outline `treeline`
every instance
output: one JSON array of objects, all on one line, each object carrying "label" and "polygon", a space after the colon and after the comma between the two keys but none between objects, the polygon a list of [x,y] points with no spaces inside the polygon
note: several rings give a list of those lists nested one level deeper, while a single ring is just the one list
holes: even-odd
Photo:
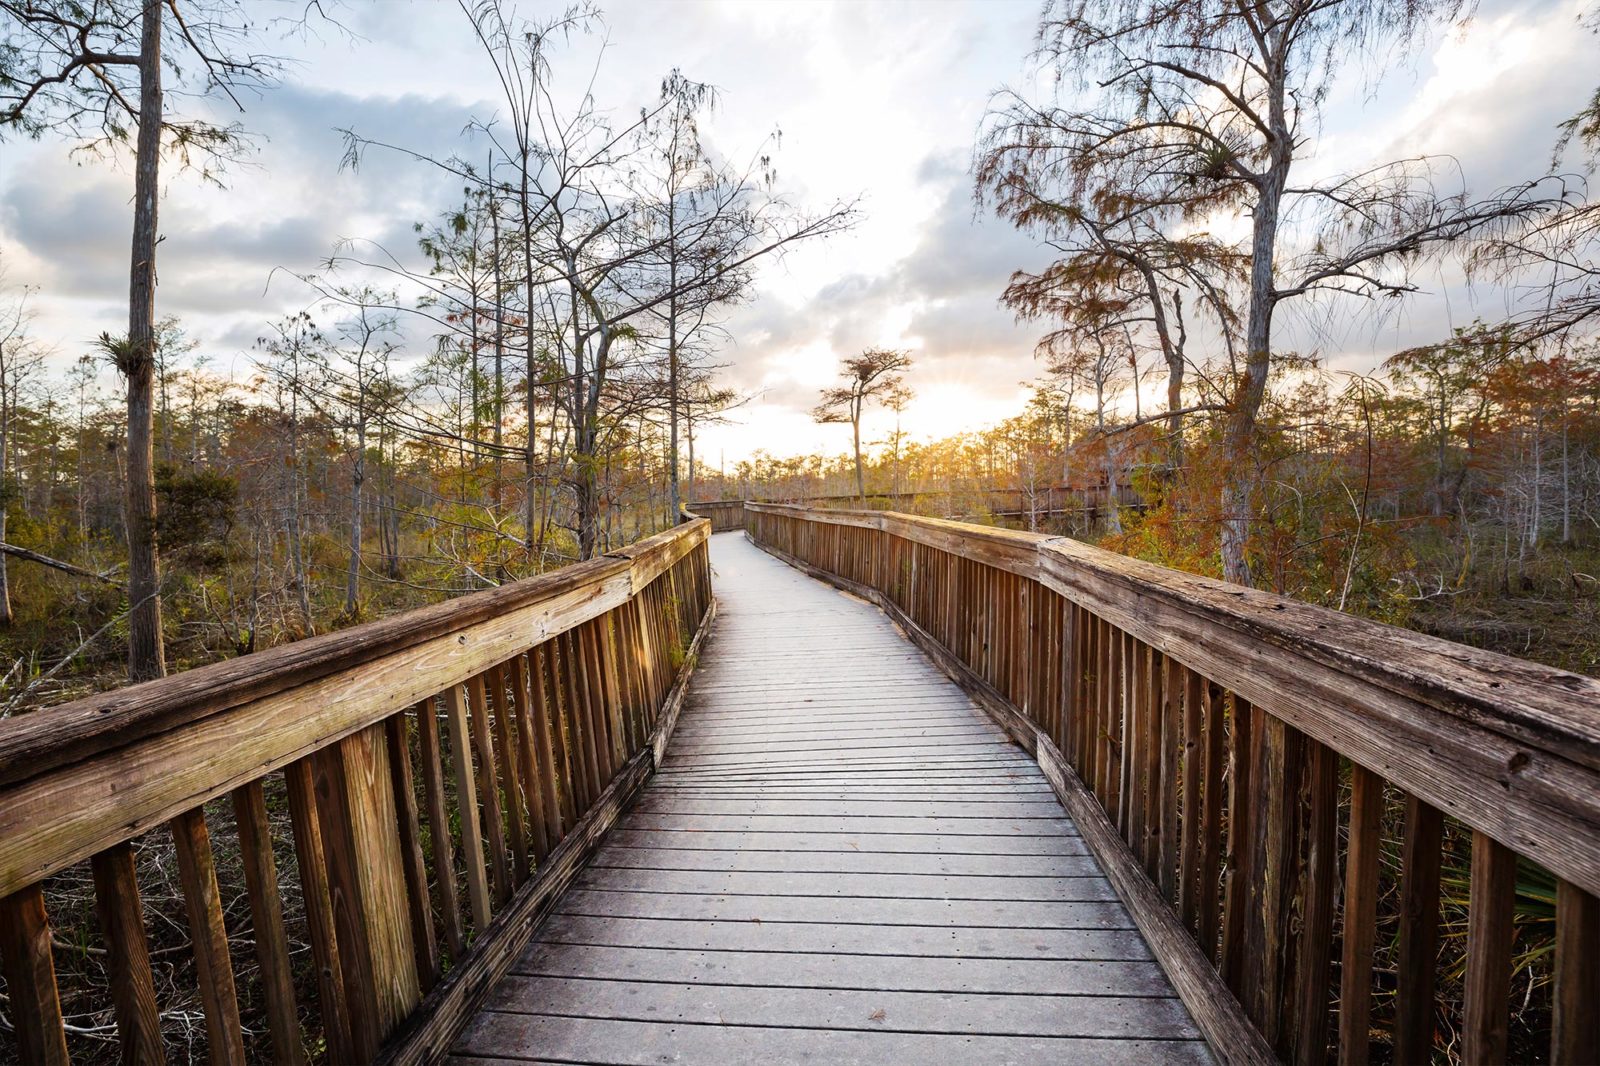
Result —
[{"label": "treeline", "polygon": [[[1305,363],[1286,370],[1268,393],[1255,460],[1271,476],[1252,527],[1251,560],[1259,585],[1277,592],[1591,673],[1600,666],[1600,399],[1600,344],[1545,347],[1480,344],[1476,328],[1462,332],[1463,343],[1400,353],[1369,375],[1339,374]],[[1070,368],[1058,366],[1037,381],[1024,411],[988,429],[930,441],[904,441],[892,434],[869,449],[865,467],[867,504],[1079,537],[1178,569],[1221,576],[1219,486],[1230,473],[1224,416],[1208,412],[1187,417],[1177,449],[1163,422],[1136,413],[1134,382],[1146,397],[1165,383],[1161,371],[1136,365],[1120,367],[1088,391]],[[707,475],[704,490],[730,497],[784,500],[825,498],[828,506],[854,506],[854,469],[847,454],[783,458],[758,453],[720,479]]]},{"label": "treeline", "polygon": [[[13,276],[0,292],[0,544],[0,649],[6,681],[0,714],[125,678],[110,668],[123,647],[132,679],[262,647],[590,557],[675,521],[696,429],[740,401],[713,381],[724,310],[748,296],[761,258],[852,225],[853,204],[803,211],[780,198],[769,143],[756,146],[742,162],[708,143],[700,126],[716,102],[713,88],[668,70],[655,98],[616,105],[561,80],[564,52],[599,20],[588,8],[536,23],[493,1],[464,6],[463,31],[480,43],[483,70],[504,97],[464,131],[462,152],[438,158],[346,130],[344,168],[419,166],[447,175],[461,197],[415,225],[414,247],[346,239],[316,264],[285,264],[311,309],[262,325],[245,374],[219,375],[220,355],[171,318],[156,318],[154,293],[137,289],[127,335],[106,335],[63,376],[30,326],[31,281]],[[187,101],[245,85],[268,92],[283,63],[252,50],[261,31],[232,4],[201,0],[41,4],[6,10],[0,32],[0,134],[71,138],[134,155],[137,206],[158,195],[151,176],[160,160],[223,166],[242,150],[241,130],[179,119],[139,92],[165,76]],[[135,281],[157,254],[154,213],[136,214]],[[161,35],[205,70],[158,62]],[[97,78],[83,68],[89,54],[126,57]],[[112,366],[126,391],[111,397],[102,378]]]}]

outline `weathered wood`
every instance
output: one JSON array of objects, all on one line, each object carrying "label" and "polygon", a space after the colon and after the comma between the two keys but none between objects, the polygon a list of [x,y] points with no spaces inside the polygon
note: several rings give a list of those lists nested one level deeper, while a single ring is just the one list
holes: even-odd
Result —
[{"label": "weathered wood", "polygon": [[1124,902],[1218,1058],[1228,1065],[1276,1063],[1275,1055],[1234,999],[1207,957],[1148,880],[1103,811],[1048,741],[1039,745],[1041,766]]},{"label": "weathered wood", "polygon": [[1326,1061],[1328,1045],[1328,1021],[1338,876],[1338,784],[1339,758],[1332,748],[1313,742],[1309,745],[1307,779],[1308,815],[1303,909],[1300,924],[1300,946],[1295,973],[1294,1018],[1287,1031],[1293,1039],[1290,1058],[1297,1066],[1319,1066]]},{"label": "weathered wood", "polygon": [[351,1047],[360,1060],[375,1057],[390,1032],[410,1013],[421,997],[410,922],[396,919],[409,913],[384,727],[377,725],[350,736],[318,754],[316,761],[317,793],[340,958],[351,1019]]},{"label": "weathered wood", "polygon": [[331,889],[327,874],[326,855],[315,791],[315,776],[312,757],[288,765],[284,772],[308,931],[316,966],[317,984],[325,1035],[332,1058],[347,1060],[353,1059],[344,977],[338,948]]},{"label": "weathered wood", "polygon": [[1475,830],[1485,831],[1589,891],[1600,891],[1600,731],[1570,709],[1600,699],[1599,682],[1277,597],[1122,559],[1113,567],[1088,547],[1055,540],[1041,547],[1043,581],[1306,733]]},{"label": "weathered wood", "polygon": [[1245,1000],[1244,990],[1254,977],[1254,972],[1246,969],[1247,925],[1258,916],[1249,914],[1254,834],[1260,830],[1256,823],[1257,794],[1253,771],[1258,733],[1255,708],[1234,694],[1228,719],[1229,733],[1228,831],[1223,894],[1222,941],[1219,967],[1230,987]]},{"label": "weathered wood", "polygon": [[477,797],[479,793],[473,764],[472,741],[467,720],[465,697],[461,686],[453,686],[444,692],[445,718],[451,746],[463,854],[471,913],[475,930],[480,932],[489,925],[491,906],[482,834],[479,821]]},{"label": "weathered wood", "polygon": [[[533,865],[542,862],[551,848],[545,805],[549,791],[540,782],[544,743],[543,738],[544,722],[533,720],[526,655],[520,655],[504,668],[511,691],[509,707],[515,719],[514,743],[520,783],[527,814],[527,838]],[[524,881],[530,871],[524,870],[519,876]]]},{"label": "weathered wood", "polygon": [[1435,985],[1439,938],[1439,913],[1441,858],[1443,820],[1439,812],[1411,795],[1406,798],[1402,862],[1400,933],[1397,973],[1397,1008],[1394,1041],[1396,1062],[1426,1062],[1431,1058],[1436,1024]]},{"label": "weathered wood", "polygon": [[[440,680],[418,677],[410,698],[380,700],[387,706],[410,704],[425,694],[421,689],[441,690],[452,673],[458,681],[528,645],[530,632],[535,642],[594,617],[628,598],[632,567],[627,559],[606,557],[410,612],[260,652],[246,658],[210,664],[53,708],[49,724],[23,716],[0,721],[0,784],[13,784],[63,767],[234,708],[282,697],[253,718],[270,720],[279,707],[300,706],[291,732],[314,734],[326,726],[322,717],[308,717],[305,693],[309,688],[340,695],[335,706],[379,702],[369,698],[378,682],[404,683],[399,671],[438,669],[453,661]],[[363,693],[339,693],[352,683],[351,670],[367,683]],[[370,723],[363,707],[343,729]],[[333,676],[345,677],[340,683],[312,684]]]},{"label": "weathered wood", "polygon": [[569,884],[618,813],[648,777],[651,757],[643,750],[625,767],[550,855],[547,861],[487,926],[467,957],[450,971],[376,1059],[382,1066],[438,1062],[461,1028],[515,960],[558,896]]},{"label": "weathered wood", "polygon": [[547,843],[539,858],[540,863],[565,832],[561,793],[564,770],[564,748],[559,744],[561,725],[559,705],[546,688],[543,667],[544,648],[534,648],[519,662],[519,668],[525,675],[530,731],[538,777],[537,789],[541,812],[540,817]]},{"label": "weathered wood", "polygon": [[298,1018],[289,945],[284,923],[264,791],[259,780],[234,791],[233,800],[243,868],[250,907],[257,959],[260,965],[267,1020],[272,1048],[272,1061],[283,1066],[294,1066],[305,1061]]},{"label": "weathered wood", "polygon": [[14,1029],[21,1061],[46,1066],[65,1066],[69,1061],[51,951],[51,934],[41,885],[31,885],[0,899],[0,964],[4,969],[9,997],[8,1013]]},{"label": "weathered wood", "polygon": [[560,775],[559,794],[563,827],[570,828],[579,816],[578,786],[576,778],[581,771],[575,762],[570,724],[571,712],[562,688],[560,672],[558,668],[558,642],[551,641],[534,649],[546,697],[551,728],[552,754]]},{"label": "weathered wood", "polygon": [[1339,1066],[1363,1066],[1370,1058],[1370,1008],[1380,866],[1379,834],[1383,807],[1383,783],[1377,775],[1357,765],[1351,768],[1352,796],[1346,866],[1339,1022]]},{"label": "weathered wood", "polygon": [[1463,1060],[1476,1064],[1494,1064],[1507,1062],[1516,870],[1516,854],[1486,834],[1473,833],[1470,900],[1462,1028]]},{"label": "weathered wood", "polygon": [[[227,711],[191,721],[183,728],[140,738],[0,792],[0,890],[31,882],[157,825],[196,803],[209,800],[446,688],[526,648],[530,634],[599,614],[625,600],[628,574],[620,570],[598,588],[579,588],[553,602],[525,607],[455,636],[446,636]],[[0,751],[5,743],[7,720],[0,723]],[[207,751],[207,759],[194,759],[195,751]],[[179,680],[193,671],[151,684]]]},{"label": "weathered wood", "polygon": [[[403,712],[387,719],[384,726],[393,792],[409,916],[419,984],[422,991],[428,991],[437,979],[440,965],[424,858],[412,766],[407,714]],[[431,701],[424,701],[415,708],[417,719],[432,715]],[[448,876],[454,872],[447,865],[441,868]]]},{"label": "weathered wood", "polygon": [[1558,885],[1554,1009],[1551,1060],[1559,1064],[1576,1064],[1600,1061],[1600,943],[1600,900],[1568,883],[1561,881]]},{"label": "weathered wood", "polygon": [[469,726],[474,758],[478,805],[484,826],[484,843],[487,854],[496,904],[503,904],[510,896],[512,889],[511,872],[507,857],[507,844],[498,777],[499,763],[491,731],[492,710],[488,703],[486,678],[483,673],[468,680],[467,689],[470,707]]},{"label": "weathered wood", "polygon": [[462,925],[453,845],[444,779],[444,764],[434,700],[430,698],[417,705],[418,754],[424,785],[424,791],[443,930],[452,961],[459,959],[465,950],[465,938]]},{"label": "weathered wood", "polygon": [[188,918],[199,992],[205,1019],[209,1062],[241,1066],[245,1063],[242,1032],[220,894],[208,831],[202,809],[196,808],[172,819],[171,828],[176,847],[177,865]]},{"label": "weathered wood", "polygon": [[487,673],[488,706],[493,716],[493,744],[496,750],[496,765],[499,772],[499,789],[503,800],[512,862],[511,883],[516,886],[526,880],[530,873],[528,831],[525,819],[522,777],[522,762],[513,711],[507,691],[507,671],[503,665],[497,665]]},{"label": "weathered wood", "polygon": [[96,898],[96,910],[107,953],[107,970],[122,1060],[130,1066],[155,1066],[165,1061],[156,994],[151,969],[133,848],[125,842],[95,856],[91,862]]},{"label": "weathered wood", "polygon": [[1180,852],[1180,914],[1185,927],[1198,931],[1201,892],[1200,847],[1205,815],[1201,805],[1202,763],[1204,749],[1203,682],[1199,675],[1178,663],[1183,689],[1183,731],[1181,765],[1182,789],[1181,809],[1182,817]]}]

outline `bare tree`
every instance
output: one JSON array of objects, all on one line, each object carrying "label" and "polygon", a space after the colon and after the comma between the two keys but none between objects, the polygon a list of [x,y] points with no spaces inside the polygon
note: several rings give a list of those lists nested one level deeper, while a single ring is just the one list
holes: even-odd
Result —
[{"label": "bare tree", "polygon": [[904,387],[904,372],[913,365],[908,352],[891,349],[869,349],[858,355],[842,360],[840,377],[844,383],[822,389],[820,403],[813,409],[813,419],[822,424],[850,423],[851,427],[857,497],[864,501],[866,497],[861,447],[861,420],[869,403],[895,398]]},{"label": "bare tree", "polygon": [[[127,380],[128,443],[125,509],[129,555],[129,674],[136,681],[161,676],[165,671],[156,535],[156,501],[152,435],[156,329],[155,297],[160,155],[165,148],[184,164],[195,163],[208,175],[242,147],[241,129],[198,118],[175,117],[165,110],[163,72],[169,72],[176,88],[201,96],[221,95],[237,101],[234,93],[270,82],[279,68],[277,60],[241,49],[250,27],[246,11],[225,0],[0,0],[0,137],[17,133],[37,138],[48,132],[75,139],[91,150],[115,151],[134,143],[134,186],[128,335],[106,339],[105,347]],[[163,52],[164,34],[174,46]]]},{"label": "bare tree", "polygon": [[1222,490],[1222,562],[1228,579],[1249,584],[1248,537],[1263,475],[1255,462],[1258,422],[1273,362],[1273,318],[1278,306],[1297,296],[1337,292],[1369,297],[1411,292],[1410,272],[1428,251],[1548,210],[1555,201],[1534,185],[1515,188],[1484,202],[1469,202],[1463,192],[1445,196],[1434,185],[1441,169],[1433,160],[1403,160],[1305,185],[1294,185],[1290,176],[1307,155],[1327,88],[1366,58],[1373,66],[1463,12],[1464,0],[1276,0],[1248,5],[1216,0],[1051,0],[1038,28],[1039,55],[1083,96],[1072,105],[1047,110],[1058,167],[1084,190],[1112,190],[1133,203],[1168,205],[1184,218],[1201,220],[1230,213],[1249,215],[1249,237],[1238,253],[1248,262],[1239,316],[1243,324],[1243,359],[1230,390],[1224,436],[1231,463]]}]

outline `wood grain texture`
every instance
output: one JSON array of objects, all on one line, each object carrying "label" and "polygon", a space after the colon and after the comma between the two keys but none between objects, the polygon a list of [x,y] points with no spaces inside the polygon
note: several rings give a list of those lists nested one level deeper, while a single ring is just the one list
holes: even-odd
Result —
[{"label": "wood grain texture", "polygon": [[240,1017],[212,849],[204,814],[199,807],[176,817],[171,824],[194,957],[198,988],[205,1018],[209,1061],[216,1066],[243,1066],[245,1058]]},{"label": "wood grain texture", "polygon": [[120,844],[94,857],[91,864],[98,920],[107,951],[107,971],[123,1061],[133,1066],[151,1066],[165,1062],[154,982],[152,974],[133,850],[129,844]]},{"label": "wood grain texture", "polygon": [[384,727],[379,724],[345,738],[317,755],[317,794],[340,959],[345,981],[352,1051],[362,1061],[375,1057],[388,1036],[420,1001],[420,991],[409,911]]},{"label": "wood grain texture", "polygon": [[1462,1031],[1463,1061],[1490,1066],[1507,1061],[1517,857],[1513,852],[1484,833],[1474,833],[1472,848],[1470,902]]},{"label": "wood grain texture", "polygon": [[51,934],[41,885],[29,886],[0,899],[0,964],[4,969],[10,1001],[8,1011],[15,1033],[21,1061],[46,1066],[65,1066],[69,1062],[51,950]]},{"label": "wood grain texture", "polygon": [[284,772],[308,932],[311,944],[325,1036],[332,1056],[336,1059],[353,1059],[344,977],[340,959],[321,822],[316,796],[313,756],[291,763]]},{"label": "wood grain texture", "polygon": [[[424,993],[437,981],[440,963],[421,837],[421,828],[414,784],[408,715],[403,712],[387,719],[384,724],[408,908],[419,985]],[[432,714],[431,701],[424,701],[414,710],[419,719]]]},{"label": "wood grain texture", "polygon": [[264,790],[260,782],[254,782],[235,791],[233,799],[242,862],[250,906],[257,959],[260,965],[273,1062],[282,1066],[297,1066],[305,1061],[295,997],[290,949],[284,923]]}]

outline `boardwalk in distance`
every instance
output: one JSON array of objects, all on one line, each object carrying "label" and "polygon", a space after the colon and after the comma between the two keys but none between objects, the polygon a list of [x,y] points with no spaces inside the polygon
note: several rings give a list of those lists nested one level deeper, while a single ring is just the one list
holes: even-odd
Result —
[{"label": "boardwalk in distance", "polygon": [[720,615],[664,765],[457,1044],[454,1062],[711,1063],[1147,1063],[1211,1061],[1193,1023],[1035,764],[873,608],[789,568],[732,533],[711,542]]}]

